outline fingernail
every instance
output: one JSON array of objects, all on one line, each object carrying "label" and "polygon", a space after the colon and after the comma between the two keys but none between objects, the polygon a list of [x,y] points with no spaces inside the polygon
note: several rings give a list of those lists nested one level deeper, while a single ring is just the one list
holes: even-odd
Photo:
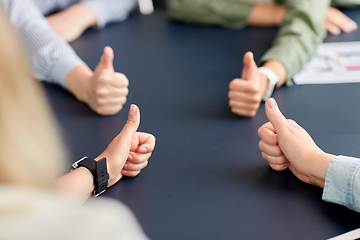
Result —
[{"label": "fingernail", "polygon": [[358,28],[358,24],[356,22],[352,21],[351,21],[349,25],[351,25],[352,29],[355,30]]},{"label": "fingernail", "polygon": [[129,161],[133,160],[133,156],[130,154],[129,153],[128,159]]},{"label": "fingernail", "polygon": [[147,148],[142,148],[138,151],[141,153],[147,153]]},{"label": "fingernail", "polygon": [[339,35],[341,32],[340,28],[336,27],[334,27],[333,30],[333,34],[335,35]]},{"label": "fingernail", "polygon": [[122,170],[122,174],[126,174],[128,172],[126,170]]},{"label": "fingernail", "polygon": [[125,169],[127,166],[127,164],[124,164]]},{"label": "fingernail", "polygon": [[136,111],[136,109],[135,105],[131,105],[130,108],[129,114],[132,115],[134,115]]},{"label": "fingernail", "polygon": [[274,109],[274,108],[276,105],[276,103],[274,99],[272,98],[271,97],[268,101],[268,106],[270,110]]}]

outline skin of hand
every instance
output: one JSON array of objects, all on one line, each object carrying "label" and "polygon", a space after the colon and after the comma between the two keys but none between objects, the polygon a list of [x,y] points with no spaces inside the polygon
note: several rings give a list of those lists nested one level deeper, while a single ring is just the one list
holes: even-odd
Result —
[{"label": "skin of hand", "polygon": [[262,157],[267,160],[271,168],[277,171],[281,171],[287,168],[299,179],[307,183],[315,185],[320,187],[324,187],[327,168],[331,161],[335,156],[324,152],[317,146],[308,133],[293,120],[287,120],[280,111],[276,102],[272,97],[266,101],[265,110],[269,121],[259,128],[258,133],[261,139],[259,143],[259,147],[262,152]]},{"label": "skin of hand", "polygon": [[335,8],[331,7],[330,7],[327,12],[324,24],[329,33],[333,34],[334,35],[339,35],[342,31],[346,33],[349,33],[354,31],[358,29],[358,25],[347,16],[339,10]]},{"label": "skin of hand", "polygon": [[[104,157],[107,159],[107,167],[109,175],[108,188],[121,179],[123,175],[130,176],[137,176],[143,168],[147,166],[148,160],[155,146],[155,138],[153,135],[137,131],[140,121],[140,113],[138,107],[135,105],[131,105],[127,122],[121,132],[117,135],[103,152],[94,160],[98,160]],[[82,203],[91,195],[94,190],[94,180],[93,176],[89,170],[83,167],[79,167],[56,180],[55,186],[58,192]],[[127,172],[123,172],[125,168]]]},{"label": "skin of hand", "polygon": [[131,105],[127,122],[122,130],[112,141],[108,146],[95,160],[98,160],[106,156],[109,176],[108,188],[121,179],[123,175],[134,177],[139,174],[141,170],[147,166],[149,158],[155,146],[155,137],[152,135],[147,133],[137,132],[140,121],[140,113],[138,107],[135,105]]},{"label": "skin of hand", "polygon": [[78,3],[80,4],[75,4],[64,10],[46,17],[48,21],[53,28],[65,41],[70,42],[75,40],[82,35],[83,32],[88,28],[96,25],[97,21],[95,14],[88,8],[84,4]]},{"label": "skin of hand", "polygon": [[242,77],[232,80],[229,85],[229,91],[228,95],[229,99],[229,104],[232,112],[238,115],[247,117],[251,117],[255,116],[259,107],[266,90],[268,83],[268,79],[257,71],[257,66],[254,60],[253,54],[251,52],[247,52],[244,56],[243,63],[244,61],[244,66],[242,72]]},{"label": "skin of hand", "polygon": [[76,96],[77,99],[88,104],[92,110],[101,115],[114,115],[120,111],[127,100],[129,81],[125,75],[114,71],[113,65],[114,53],[111,47],[105,47],[100,62],[93,73],[86,65],[80,65],[71,70],[66,79],[65,87]]},{"label": "skin of hand", "polygon": [[284,17],[286,12],[286,8],[284,5],[274,4],[256,4],[250,14],[247,21],[248,25],[253,26],[279,26],[283,20]]}]

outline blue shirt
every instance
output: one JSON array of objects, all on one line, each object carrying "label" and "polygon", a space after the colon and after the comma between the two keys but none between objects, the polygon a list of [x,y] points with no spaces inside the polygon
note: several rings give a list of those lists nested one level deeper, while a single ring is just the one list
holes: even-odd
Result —
[{"label": "blue shirt", "polygon": [[324,201],[340,204],[345,206],[355,211],[360,212],[360,159],[356,158],[341,156],[336,156],[329,165],[327,170],[325,184],[322,197]]},{"label": "blue shirt", "polygon": [[14,29],[27,51],[31,68],[34,76],[38,79],[53,82],[58,84],[64,86],[68,74],[73,68],[84,63],[77,55],[70,45],[55,32],[44,16],[55,11],[64,9],[75,3],[82,3],[92,10],[96,16],[98,28],[102,28],[109,22],[121,21],[127,18],[128,15],[137,4],[137,0],[0,0],[0,4]]}]

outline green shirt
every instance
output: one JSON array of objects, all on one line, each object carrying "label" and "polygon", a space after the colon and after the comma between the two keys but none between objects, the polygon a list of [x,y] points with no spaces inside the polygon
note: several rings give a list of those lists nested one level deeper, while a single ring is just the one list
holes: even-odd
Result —
[{"label": "green shirt", "polygon": [[[291,85],[292,83],[291,78],[301,70],[315,52],[318,46],[323,40],[326,35],[326,31],[323,26],[326,11],[332,1],[328,0],[277,0],[276,3],[285,5],[287,10],[278,34],[271,48],[262,57],[260,61],[260,65],[269,60],[278,60],[284,65],[287,75],[287,79],[286,84]],[[171,19],[188,22],[219,25],[228,27],[239,28],[246,26],[248,17],[256,3],[241,2],[240,0],[167,0],[168,14]],[[360,0],[347,0],[352,2]]]}]

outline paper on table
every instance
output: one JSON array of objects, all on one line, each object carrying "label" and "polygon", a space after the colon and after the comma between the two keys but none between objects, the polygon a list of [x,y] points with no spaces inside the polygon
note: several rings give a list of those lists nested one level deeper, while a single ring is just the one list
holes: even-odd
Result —
[{"label": "paper on table", "polygon": [[360,228],[355,230],[354,230],[344,234],[338,236],[327,240],[353,240],[360,239]]},{"label": "paper on table", "polygon": [[360,82],[360,42],[340,42],[336,43],[325,43],[320,45],[315,55],[307,66],[300,73],[293,77],[294,82],[297,84],[316,84],[337,83],[356,82]]}]

